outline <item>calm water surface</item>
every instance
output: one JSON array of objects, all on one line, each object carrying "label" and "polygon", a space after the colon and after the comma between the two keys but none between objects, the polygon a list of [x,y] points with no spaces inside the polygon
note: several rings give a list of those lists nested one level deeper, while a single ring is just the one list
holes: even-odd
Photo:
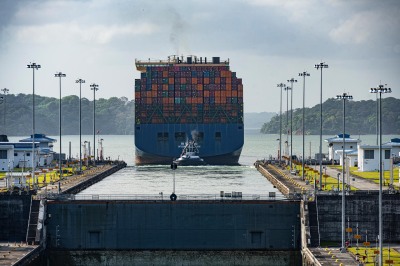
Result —
[{"label": "calm water surface", "polygon": [[[221,190],[227,192],[236,191],[251,195],[255,194],[265,195],[272,191],[279,193],[254,167],[253,163],[258,159],[276,157],[279,146],[279,134],[260,134],[258,130],[245,130],[245,142],[239,162],[241,166],[207,166],[179,167],[175,172],[175,190],[177,194],[219,194]],[[134,135],[102,135],[104,150],[104,156],[127,161],[128,167],[106,178],[100,182],[81,192],[81,194],[122,195],[145,194],[157,195],[161,192],[168,196],[173,190],[173,172],[169,166],[134,166],[134,159],[135,154],[134,145]],[[62,152],[69,155],[69,143],[71,143],[71,157],[79,157],[79,135],[67,135],[62,137]],[[319,135],[305,136],[305,156],[313,156],[319,149]],[[293,154],[302,155],[302,136],[293,135]],[[363,144],[375,145],[376,141],[376,135],[364,135],[358,136],[352,135],[353,138],[360,138]],[[93,141],[93,135],[82,136],[82,141]],[[395,136],[385,135],[382,140],[386,142]],[[323,152],[327,154],[328,148],[326,142],[323,142]],[[10,137],[9,141],[17,141],[25,137]],[[55,151],[59,152],[59,146],[57,142],[53,144]],[[282,143],[289,138],[284,134]],[[333,136],[323,136],[323,140]],[[49,136],[57,140],[59,136]],[[283,153],[285,148],[283,144]]]}]

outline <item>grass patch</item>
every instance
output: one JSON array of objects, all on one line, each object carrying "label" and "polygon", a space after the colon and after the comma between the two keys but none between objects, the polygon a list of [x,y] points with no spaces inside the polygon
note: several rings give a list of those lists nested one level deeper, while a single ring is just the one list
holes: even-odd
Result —
[{"label": "grass patch", "polygon": [[[375,254],[375,251],[379,251],[380,250],[375,248],[369,247],[350,247],[352,248],[348,248],[348,251],[354,255],[359,257],[359,261],[365,264],[362,265],[371,265],[371,266],[375,265],[374,262],[378,254]],[[383,265],[400,265],[400,253],[395,250],[396,249],[390,248],[390,257],[389,254],[389,248],[385,247],[387,248],[383,248]],[[388,259],[393,260],[393,264],[391,264],[385,263]]]},{"label": "grass patch", "polygon": [[[44,169],[36,169],[36,171],[41,171],[41,173],[37,174],[36,175],[37,181],[39,188],[43,187],[47,185],[57,183],[60,179],[60,170],[57,168],[46,168]],[[65,179],[65,178],[74,175],[78,170],[79,172],[79,166],[74,166],[70,165],[68,166],[62,167],[62,178]],[[25,175],[26,182],[26,186],[30,187],[28,188],[33,190],[34,186],[34,180],[32,177],[30,172],[27,171],[31,170],[29,168],[25,170],[26,176]],[[0,175],[0,179],[1,179],[5,178],[6,172],[1,172]],[[15,168],[13,172],[22,172],[22,169],[16,168]],[[86,166],[82,166],[82,170],[86,170],[87,168]]]},{"label": "grass patch", "polygon": [[[330,191],[337,190],[338,186],[341,191],[342,189],[342,181],[341,183],[339,179],[339,184],[337,178],[335,178],[331,176],[323,174],[322,181],[322,190],[325,191]],[[306,167],[305,168],[305,176],[306,182],[307,182],[312,185],[314,185],[315,179],[318,185],[319,183],[319,175],[320,177],[319,171]],[[295,165],[295,169],[299,171],[299,175],[303,174],[302,173],[302,165]],[[358,189],[352,186],[349,188],[353,191],[357,190]]]},{"label": "grass patch", "polygon": [[[366,172],[364,172],[358,171],[358,167],[350,167],[350,174],[355,176],[369,180],[375,183],[379,184],[379,180],[380,176],[378,171]],[[390,182],[390,170],[386,170],[388,171],[384,171],[383,179],[384,185],[388,185]],[[399,179],[399,167],[395,167],[393,171],[393,176],[394,182],[398,181]],[[333,169],[342,170],[342,166],[336,165],[334,166],[328,166]]]}]

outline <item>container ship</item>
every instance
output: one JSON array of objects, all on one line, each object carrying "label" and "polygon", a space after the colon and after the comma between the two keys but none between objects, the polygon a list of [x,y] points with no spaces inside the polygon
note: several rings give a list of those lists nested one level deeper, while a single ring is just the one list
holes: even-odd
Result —
[{"label": "container ship", "polygon": [[166,60],[135,60],[137,70],[141,72],[141,79],[135,79],[135,131],[136,165],[157,164],[171,164],[173,160],[179,157],[182,152],[182,145],[190,141],[195,141],[199,151],[198,155],[209,165],[237,165],[242,149],[244,141],[243,108],[243,88],[242,79],[237,77],[235,72],[230,71],[229,60],[220,60],[220,57],[212,57],[211,61],[204,57],[189,56],[187,57],[171,56]]}]

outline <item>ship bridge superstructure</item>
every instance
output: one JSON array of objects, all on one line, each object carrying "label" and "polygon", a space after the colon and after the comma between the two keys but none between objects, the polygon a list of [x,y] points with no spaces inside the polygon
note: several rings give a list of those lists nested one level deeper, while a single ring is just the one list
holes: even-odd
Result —
[{"label": "ship bridge superstructure", "polygon": [[206,57],[198,57],[194,55],[186,56],[170,55],[172,56],[168,56],[167,60],[154,60],[156,59],[141,60],[135,59],[135,64],[138,71],[142,72],[146,72],[147,67],[165,67],[178,65],[183,66],[201,65],[214,66],[229,66],[229,59],[224,60],[220,60],[220,57],[212,57],[211,60]]}]

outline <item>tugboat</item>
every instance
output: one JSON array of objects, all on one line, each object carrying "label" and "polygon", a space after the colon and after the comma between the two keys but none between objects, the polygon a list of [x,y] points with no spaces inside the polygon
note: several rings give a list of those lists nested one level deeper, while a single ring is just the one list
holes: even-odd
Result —
[{"label": "tugboat", "polygon": [[183,150],[181,156],[177,159],[172,162],[176,163],[177,165],[184,166],[191,166],[204,165],[206,164],[204,160],[197,155],[199,152],[198,147],[194,140],[190,140],[185,144],[178,147],[183,147]]}]

